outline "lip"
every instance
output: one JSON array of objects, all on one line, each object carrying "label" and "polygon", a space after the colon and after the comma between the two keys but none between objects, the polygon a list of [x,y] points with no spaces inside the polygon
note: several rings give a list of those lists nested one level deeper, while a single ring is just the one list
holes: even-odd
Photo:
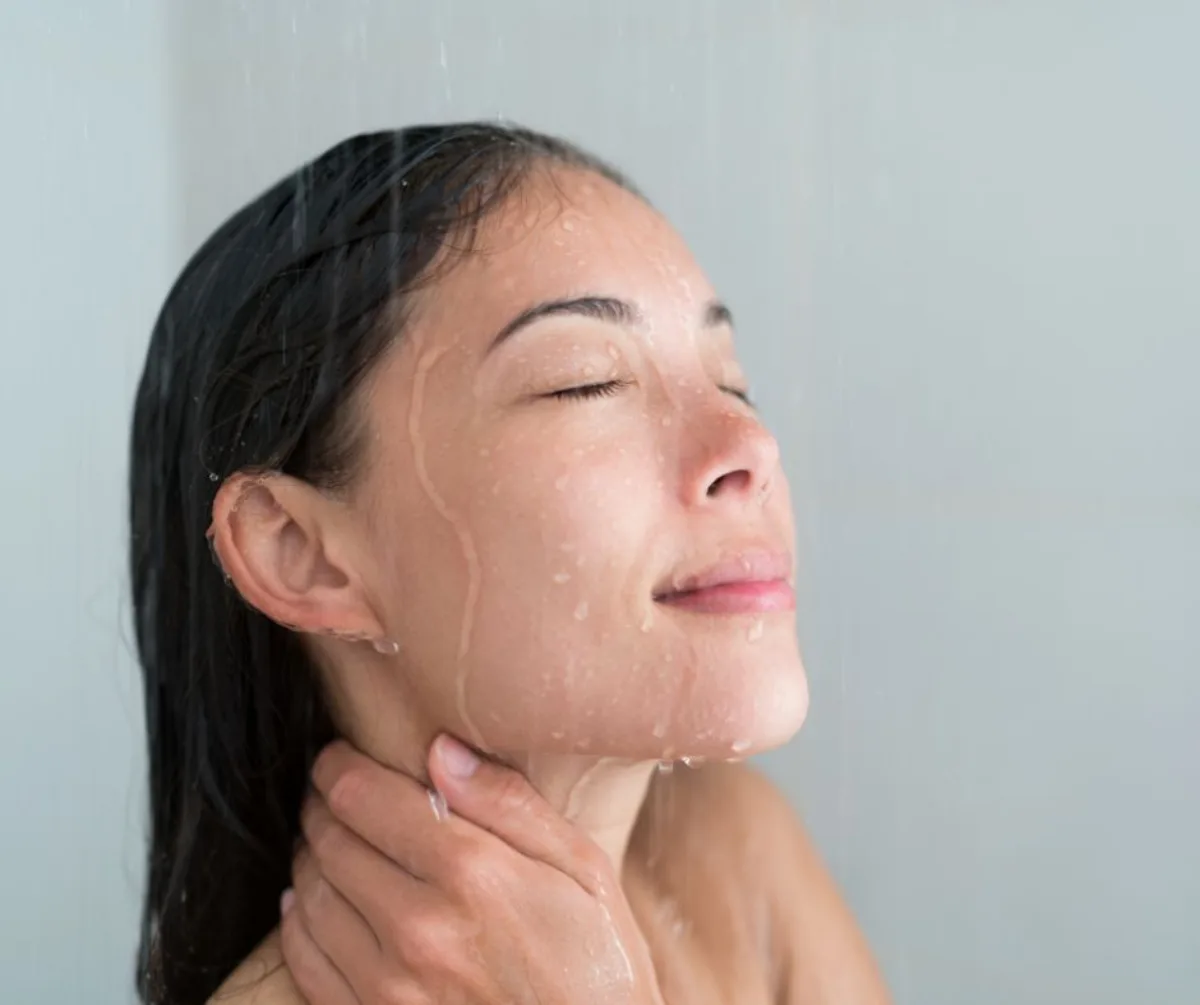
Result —
[{"label": "lip", "polygon": [[764,613],[793,610],[795,603],[791,582],[792,560],[789,554],[764,550],[743,550],[722,559],[697,572],[676,577],[654,594],[654,601],[668,606],[703,613]]}]

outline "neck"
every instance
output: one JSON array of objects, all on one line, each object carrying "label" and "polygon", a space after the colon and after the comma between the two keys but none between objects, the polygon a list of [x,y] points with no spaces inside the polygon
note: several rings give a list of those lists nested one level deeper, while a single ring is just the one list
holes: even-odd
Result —
[{"label": "neck", "polygon": [[610,858],[617,875],[621,875],[631,834],[641,811],[656,762],[636,761],[614,757],[525,753],[509,759],[556,811],[590,837]]},{"label": "neck", "polygon": [[[622,875],[630,837],[641,810],[656,763],[604,756],[524,751],[492,751],[493,758],[523,775],[552,808],[593,840],[608,855],[618,877]],[[403,685],[394,665],[354,665],[349,676],[362,685],[352,694],[336,694],[336,719],[344,737],[370,757],[429,786],[427,760],[429,748],[439,732],[458,733],[422,710],[419,698]],[[469,744],[470,737],[457,736]],[[368,658],[363,664],[376,663]]]}]

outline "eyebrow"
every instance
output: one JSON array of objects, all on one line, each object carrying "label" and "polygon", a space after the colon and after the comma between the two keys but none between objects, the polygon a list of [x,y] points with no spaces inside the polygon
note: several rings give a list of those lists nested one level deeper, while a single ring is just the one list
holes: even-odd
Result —
[{"label": "eyebrow", "polygon": [[[489,353],[524,328],[546,317],[558,315],[571,315],[587,317],[622,326],[631,327],[642,323],[643,315],[636,305],[617,298],[602,296],[585,296],[547,301],[526,309],[506,324],[493,338],[488,348]],[[703,328],[708,329],[723,326],[732,326],[733,320],[730,310],[724,303],[714,300],[706,304],[703,315]]]}]

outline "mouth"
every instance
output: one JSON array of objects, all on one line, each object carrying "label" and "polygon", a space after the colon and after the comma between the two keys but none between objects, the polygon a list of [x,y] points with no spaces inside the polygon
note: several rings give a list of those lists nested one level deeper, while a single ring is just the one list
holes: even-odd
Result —
[{"label": "mouth", "polygon": [[792,558],[787,554],[762,550],[747,550],[735,553],[697,572],[676,577],[655,592],[653,598],[656,603],[673,608],[709,614],[769,613],[795,610],[794,590],[791,584]]}]

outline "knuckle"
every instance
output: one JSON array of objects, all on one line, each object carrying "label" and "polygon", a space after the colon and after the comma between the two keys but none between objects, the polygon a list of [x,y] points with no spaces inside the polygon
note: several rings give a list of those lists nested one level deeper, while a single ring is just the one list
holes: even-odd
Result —
[{"label": "knuckle", "polygon": [[319,875],[319,871],[311,857],[307,857],[304,861],[293,870],[292,884],[297,903],[303,904],[309,897]]},{"label": "knuckle", "polygon": [[612,864],[608,856],[600,847],[590,840],[580,839],[575,842],[574,855],[578,864],[584,875],[598,886],[607,883],[613,871]]},{"label": "knuckle", "polygon": [[383,1005],[417,1005],[421,1000],[412,983],[407,978],[390,973],[385,973],[378,978],[372,991],[372,1001],[376,1001]]},{"label": "knuckle", "polygon": [[345,744],[339,740],[326,745],[318,754],[313,763],[310,774],[318,789],[327,792],[339,774],[342,766],[345,762]]},{"label": "knuckle", "polygon": [[316,818],[310,822],[310,832],[306,835],[312,855],[319,860],[327,860],[337,855],[343,844],[343,834],[341,826],[331,819]]},{"label": "knuckle", "polygon": [[308,900],[313,912],[324,912],[333,898],[333,889],[326,879],[318,874],[313,880]]},{"label": "knuckle", "polygon": [[343,816],[354,812],[362,803],[369,784],[366,772],[360,766],[350,766],[341,771],[333,778],[327,791],[326,800],[331,811],[338,816]]},{"label": "knuckle", "polygon": [[472,895],[505,886],[511,871],[494,849],[481,842],[465,842],[453,857],[451,871],[451,885],[460,894]]},{"label": "knuckle", "polygon": [[406,927],[399,945],[403,957],[410,966],[419,972],[430,973],[446,973],[453,970],[456,954],[462,946],[458,924],[451,916],[438,912],[427,911],[419,916],[414,916],[413,923]]},{"label": "knuckle", "polygon": [[534,791],[527,781],[515,772],[505,771],[495,781],[495,797],[500,809],[505,813],[524,814],[534,805],[537,797]]}]

